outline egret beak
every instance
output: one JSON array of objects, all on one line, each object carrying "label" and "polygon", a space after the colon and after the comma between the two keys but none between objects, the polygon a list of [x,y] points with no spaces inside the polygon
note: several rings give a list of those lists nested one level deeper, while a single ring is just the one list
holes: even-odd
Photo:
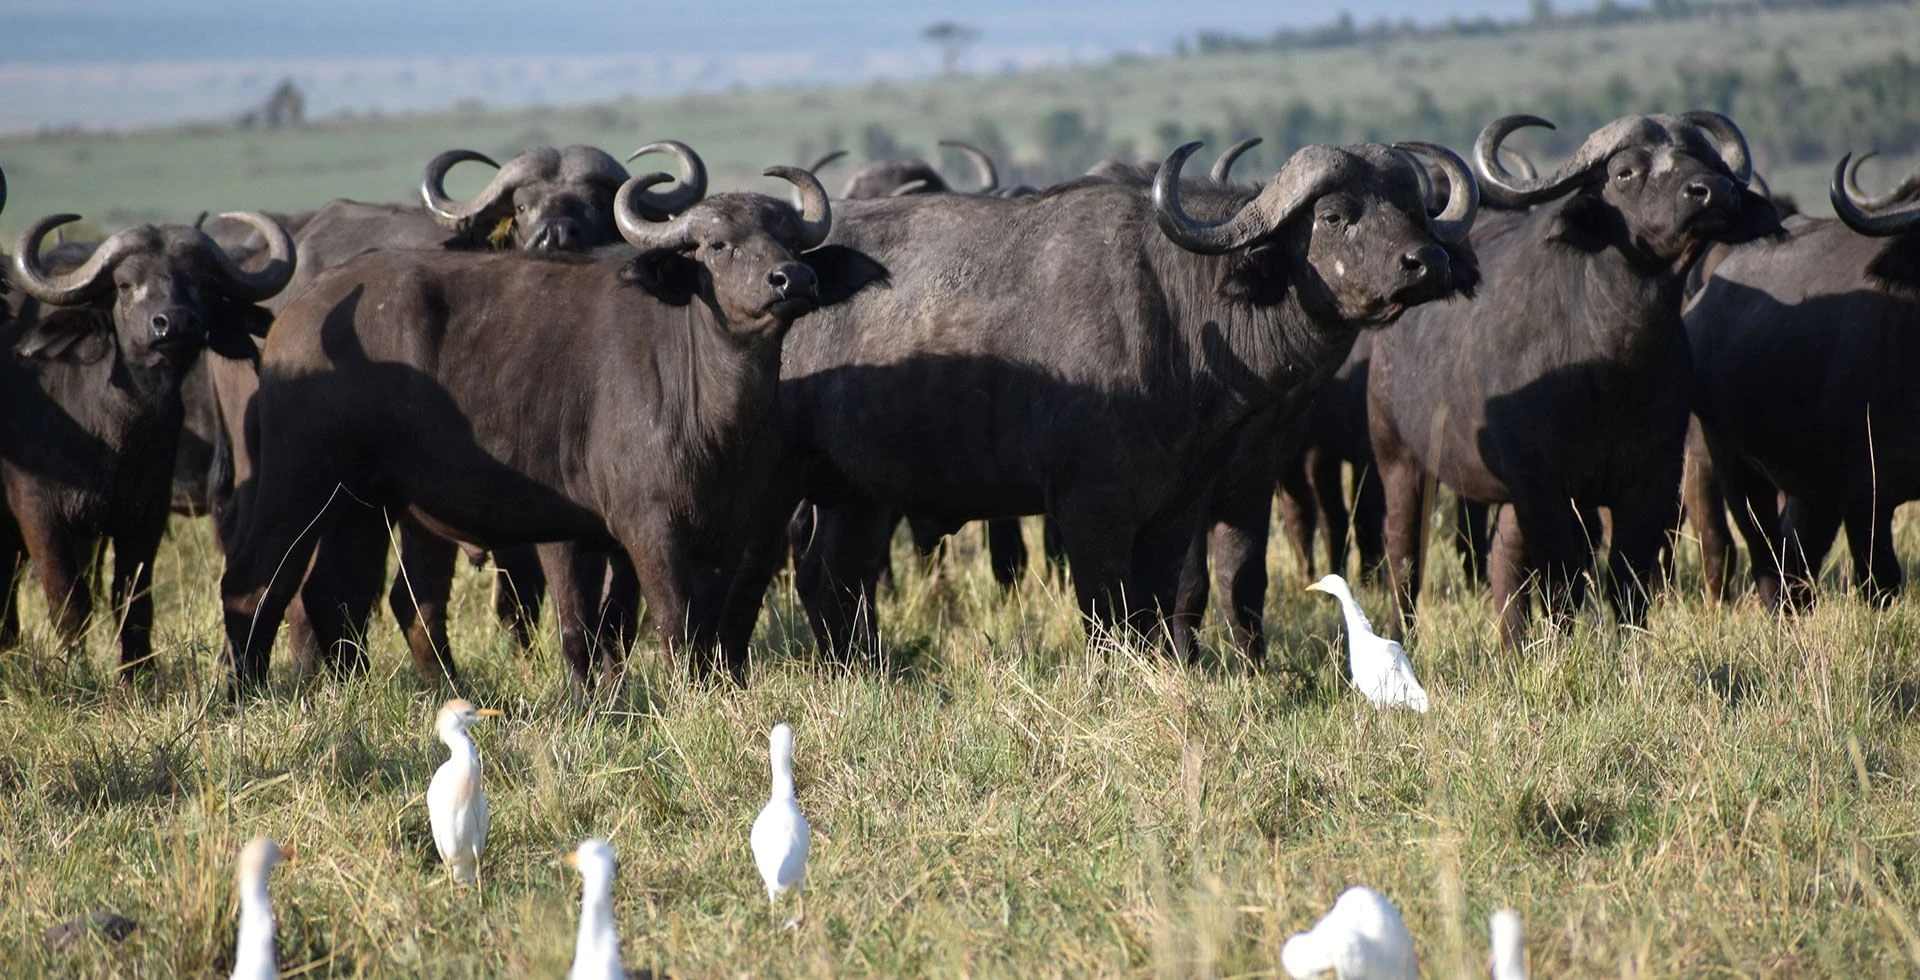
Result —
[{"label": "egret beak", "polygon": [[485,708],[487,709],[480,709],[475,712],[476,716],[482,718],[494,718],[503,717],[503,712],[499,709]]},{"label": "egret beak", "polygon": [[1324,591],[1317,582],[1306,587],[1304,591],[1313,592],[1320,591]]}]

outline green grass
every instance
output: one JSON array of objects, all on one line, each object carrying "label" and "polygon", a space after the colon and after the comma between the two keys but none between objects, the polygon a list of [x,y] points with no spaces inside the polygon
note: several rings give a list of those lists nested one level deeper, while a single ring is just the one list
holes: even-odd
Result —
[{"label": "green grass", "polygon": [[[241,132],[225,126],[176,127],[136,133],[0,137],[0,160],[13,190],[10,211],[0,219],[0,240],[8,243],[35,216],[65,211],[81,213],[110,228],[145,220],[187,220],[201,210],[312,208],[338,196],[378,201],[411,199],[424,161],[449,146],[469,147],[504,157],[531,145],[585,142],[620,152],[664,136],[688,141],[708,160],[720,185],[750,182],[769,163],[800,162],[832,144],[860,150],[864,126],[883,125],[908,147],[929,153],[939,137],[971,135],[982,120],[998,125],[1017,160],[1041,160],[1040,123],[1056,110],[1075,109],[1110,139],[1156,159],[1169,150],[1156,130],[1175,122],[1188,133],[1226,126],[1231,115],[1299,101],[1364,119],[1405,113],[1416,87],[1430,89],[1436,104],[1449,110],[1484,103],[1537,109],[1530,96],[1554,88],[1593,92],[1617,75],[1645,85],[1669,83],[1678,68],[1764,70],[1784,48],[1808,85],[1827,85],[1847,68],[1920,47],[1920,6],[1910,4],[1822,11],[1800,10],[1471,38],[1425,39],[1318,51],[1125,60],[1096,66],[837,88],[737,92],[669,98],[636,97],[600,105],[520,110],[467,109],[405,116],[340,118],[286,133]],[[1826,213],[1824,189],[1829,165],[1775,165],[1767,133],[1750,133],[1775,189],[1795,194],[1816,213]],[[477,190],[485,169],[455,170],[454,192]],[[1920,158],[1889,160],[1887,173],[1906,174]]]},{"label": "green grass", "polygon": [[[477,729],[495,819],[480,889],[452,889],[432,855],[423,792],[442,751],[429,728],[442,691],[421,688],[390,625],[373,635],[370,677],[297,686],[277,664],[272,695],[232,710],[207,698],[217,677],[216,559],[203,525],[182,523],[159,561],[161,668],[154,691],[116,690],[104,626],[77,662],[53,653],[38,600],[28,598],[29,645],[0,660],[0,975],[217,975],[231,966],[234,854],[257,831],[299,848],[274,876],[284,970],[298,975],[559,976],[570,957],[579,886],[556,856],[587,835],[609,835],[623,860],[615,900],[628,963],[687,975],[1273,975],[1284,938],[1311,923],[1349,883],[1371,883],[1403,910],[1429,977],[1480,975],[1490,912],[1510,904],[1526,916],[1534,976],[1910,976],[1920,969],[1920,606],[1906,599],[1884,614],[1837,594],[1806,619],[1775,621],[1752,606],[1704,607],[1690,546],[1680,589],[1659,601],[1648,632],[1619,632],[1596,613],[1514,655],[1497,650],[1486,597],[1465,588],[1439,555],[1413,659],[1434,699],[1431,715],[1377,714],[1343,685],[1336,611],[1284,556],[1273,559],[1273,664],[1257,673],[1179,667],[1133,649],[1084,650],[1069,599],[1036,576],[1002,601],[969,531],[944,574],[930,579],[901,555],[902,588],[885,600],[885,669],[848,671],[811,660],[790,594],[774,595],[749,687],[692,685],[643,644],[622,687],[588,709],[570,705],[554,645],[517,655],[485,614],[485,577],[463,572],[454,616],[467,696],[508,714]],[[799,797],[816,830],[803,928],[780,932],[748,857],[747,830],[766,793],[765,731],[780,719],[795,724]],[[49,953],[37,934],[66,917],[104,906],[142,923],[123,947]],[[1362,603],[1384,614],[1381,593],[1363,589]]]}]

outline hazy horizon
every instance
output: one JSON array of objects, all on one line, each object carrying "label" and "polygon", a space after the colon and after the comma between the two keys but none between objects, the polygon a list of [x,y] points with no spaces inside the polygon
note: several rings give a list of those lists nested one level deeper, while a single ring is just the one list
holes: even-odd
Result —
[{"label": "hazy horizon", "polygon": [[1522,16],[1527,0],[1355,0],[1337,7],[1230,0],[1195,7],[1123,0],[1100,9],[1047,7],[997,0],[906,7],[877,0],[796,0],[776,10],[735,0],[639,10],[598,0],[553,0],[529,17],[526,3],[507,0],[434,0],[402,5],[361,0],[289,8],[224,0],[66,0],[58,8],[0,12],[0,133],[65,127],[124,128],[231,117],[258,103],[286,76],[301,85],[310,116],[435,109],[475,100],[498,106],[558,105],[633,95],[652,97],[744,87],[839,84],[921,77],[940,71],[939,51],[919,37],[926,25],[949,19],[979,30],[961,61],[963,70],[984,73],[1102,61],[1123,53],[1168,54],[1178,39],[1209,30],[1254,34],[1327,22],[1343,8],[1361,22]]}]

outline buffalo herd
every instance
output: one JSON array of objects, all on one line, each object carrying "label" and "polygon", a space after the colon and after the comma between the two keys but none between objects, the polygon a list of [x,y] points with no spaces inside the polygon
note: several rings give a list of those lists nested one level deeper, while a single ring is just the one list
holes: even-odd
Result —
[{"label": "buffalo herd", "polygon": [[[743,679],[767,587],[788,563],[817,646],[835,658],[870,655],[895,529],[905,521],[923,553],[966,522],[986,520],[996,579],[1014,588],[1027,559],[1017,519],[1041,514],[1090,632],[1124,631],[1190,658],[1204,608],[1216,590],[1240,654],[1262,658],[1268,526],[1276,490],[1299,559],[1345,572],[1351,545],[1394,597],[1389,633],[1413,630],[1437,484],[1455,493],[1466,553],[1490,584],[1502,641],[1525,642],[1536,602],[1552,622],[1571,617],[1594,579],[1623,623],[1642,624],[1684,514],[1700,535],[1710,596],[1724,597],[1733,578],[1731,524],[1745,540],[1757,594],[1772,609],[1804,608],[1825,555],[1844,526],[1857,584],[1882,602],[1900,589],[1892,510],[1920,494],[1920,397],[1908,394],[1920,327],[1920,174],[1877,196],[1860,187],[1857,157],[1836,163],[1830,194],[1838,219],[1805,218],[1767,196],[1741,129],[1717,112],[1625,117],[1598,129],[1544,177],[1501,144],[1544,118],[1506,115],[1483,128],[1469,161],[1431,142],[1300,147],[1260,183],[1233,181],[1234,146],[1202,177],[1187,173],[1194,142],[1149,165],[1112,161],[1049,188],[1004,187],[988,154],[957,143],[975,175],[960,187],[920,159],[873,162],[830,197],[811,168],[767,167],[787,193],[711,193],[695,149],[663,140],[633,153],[672,155],[679,171],[637,173],[596,147],[536,147],[506,161],[453,149],[426,163],[414,206],[337,200],[307,214],[229,213],[188,225],[134,226],[93,245],[47,242],[74,214],[35,218],[0,272],[0,391],[6,592],[0,644],[20,643],[14,579],[31,564],[64,644],[81,642],[108,542],[123,678],[153,660],[152,566],[172,512],[210,512],[226,566],[220,580],[230,693],[260,687],[283,620],[297,671],[353,671],[382,590],[423,676],[454,674],[445,621],[458,556],[497,563],[495,612],[524,644],[549,594],[575,690],[607,682],[647,620],[667,657]],[[494,168],[485,190],[459,201],[443,185],[461,163]]]}]

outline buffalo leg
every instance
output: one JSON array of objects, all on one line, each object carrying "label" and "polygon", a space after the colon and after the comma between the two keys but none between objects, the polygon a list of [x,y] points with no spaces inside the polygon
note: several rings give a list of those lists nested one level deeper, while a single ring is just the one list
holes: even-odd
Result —
[{"label": "buffalo leg", "polygon": [[165,530],[164,517],[155,527],[143,528],[137,533],[118,536],[114,541],[114,564],[111,597],[115,613],[119,616],[120,671],[123,679],[137,671],[146,672],[152,668],[152,630],[154,615],[152,587],[152,566]]},{"label": "buffalo leg", "polygon": [[[606,570],[596,629],[596,640],[602,653],[603,663],[609,657],[622,657],[635,638],[640,625],[641,597],[637,574],[630,561],[617,551],[609,550],[606,554]],[[698,597],[708,618],[699,625],[700,635],[718,637],[723,596],[709,596],[703,593]]]},{"label": "buffalo leg", "polygon": [[322,664],[340,676],[362,672],[368,667],[364,644],[373,609],[385,578],[389,528],[383,511],[351,501],[335,501],[314,554],[313,561],[295,604],[306,619],[307,631],[296,650],[296,667],[303,675]]},{"label": "buffalo leg", "polygon": [[1490,505],[1458,496],[1455,502],[1455,545],[1464,576],[1470,584],[1477,585],[1489,581],[1488,554],[1490,543]]},{"label": "buffalo leg", "polygon": [[[1343,483],[1343,462],[1326,448],[1314,448],[1305,455],[1310,465],[1308,483],[1317,503],[1318,518],[1325,541],[1324,548],[1330,573],[1346,576],[1349,557],[1353,545],[1354,515],[1349,506]],[[1314,573],[1310,563],[1306,567],[1310,578]]]},{"label": "buffalo leg", "polygon": [[[1221,594],[1229,604],[1226,613],[1234,648],[1256,667],[1265,658],[1264,607],[1269,584],[1266,560],[1272,496],[1262,493],[1257,500],[1241,499],[1216,505],[1210,541]],[[1205,575],[1205,553],[1201,557],[1199,573]],[[1199,616],[1191,616],[1188,622],[1197,624]]]},{"label": "buffalo leg", "polygon": [[[1158,517],[1136,534],[1128,578],[1132,590],[1125,596],[1130,606],[1123,611],[1127,624],[1142,637],[1164,638],[1176,658],[1190,663],[1196,657],[1195,636],[1200,616],[1181,612],[1179,598],[1183,577],[1190,573],[1205,576],[1206,560],[1204,546],[1195,543],[1205,541],[1207,508],[1202,502],[1213,495],[1201,494],[1196,500]],[[1262,492],[1263,505],[1272,491]],[[1260,536],[1264,544],[1264,525]]]},{"label": "buffalo leg", "polygon": [[1386,557],[1385,534],[1386,505],[1383,485],[1374,467],[1370,464],[1354,469],[1357,488],[1350,526],[1352,538],[1359,555],[1361,577],[1365,581],[1376,584],[1381,576]]},{"label": "buffalo leg", "polygon": [[94,546],[91,538],[45,514],[31,511],[21,523],[25,543],[37,576],[58,637],[71,653],[80,647],[91,612],[92,593],[85,580]]},{"label": "buffalo leg", "polygon": [[517,648],[523,651],[531,647],[540,619],[542,603],[547,586],[542,563],[535,547],[515,546],[495,550],[492,555],[496,573],[492,585],[492,607],[497,620],[509,631]]},{"label": "buffalo leg", "polygon": [[238,538],[229,549],[227,567],[222,577],[221,592],[231,678],[230,695],[265,683],[274,635],[290,601],[295,597],[318,541],[309,524],[329,505],[327,492],[313,490],[333,483],[290,463],[285,475],[264,469],[257,473],[250,493],[243,491],[235,501]]},{"label": "buffalo leg", "polygon": [[1121,623],[1127,603],[1126,590],[1131,566],[1134,538],[1132,522],[1121,516],[1126,510],[1113,507],[1100,497],[1067,495],[1060,503],[1058,519],[1080,613],[1092,639],[1097,630],[1112,630]]},{"label": "buffalo leg", "polygon": [[1659,557],[1674,515],[1670,497],[1642,501],[1634,506],[1617,506],[1613,509],[1607,580],[1609,596],[1619,621],[1631,626],[1644,626],[1651,598],[1663,577]]},{"label": "buffalo leg", "polygon": [[[1544,506],[1523,507],[1519,502],[1507,504],[1502,510],[1512,510],[1525,538],[1527,563],[1532,567],[1545,611],[1555,628],[1568,629],[1585,598],[1588,572],[1593,560],[1592,535],[1598,535],[1597,521],[1585,521],[1585,512],[1562,498]],[[1505,636],[1509,643],[1516,646],[1525,639],[1523,634]]]},{"label": "buffalo leg", "polygon": [[416,671],[425,680],[454,679],[457,675],[448,635],[448,607],[459,556],[459,545],[430,531],[410,517],[402,516],[398,522],[400,560],[388,594],[388,605],[407,642]]},{"label": "buffalo leg", "polygon": [[606,575],[606,554],[600,549],[576,543],[554,543],[538,545],[537,554],[549,585],[563,657],[568,669],[570,683],[576,693],[584,693],[595,684],[594,663],[597,658],[605,664],[618,663],[603,654],[596,655],[600,598]]},{"label": "buffalo leg", "polygon": [[1427,479],[1416,461],[1399,445],[1397,434],[1384,434],[1377,428],[1374,437],[1386,505],[1386,579],[1395,603],[1394,614],[1386,619],[1386,632],[1392,638],[1404,640],[1414,627],[1418,598],[1422,587],[1427,509],[1430,505],[1426,492]]},{"label": "buffalo leg", "polygon": [[1726,512],[1726,501],[1699,422],[1696,418],[1690,425],[1682,481],[1682,493],[1686,517],[1700,543],[1707,598],[1717,604],[1725,601],[1734,575],[1734,549]]},{"label": "buffalo leg", "polygon": [[1784,555],[1783,582],[1788,608],[1802,611],[1812,605],[1819,570],[1830,550],[1844,517],[1844,508],[1822,501],[1818,502],[1790,496],[1783,519]]},{"label": "buffalo leg", "polygon": [[849,663],[857,651],[874,652],[877,636],[874,605],[880,573],[886,563],[887,547],[896,519],[894,510],[856,493],[850,493],[836,505],[818,507],[817,529],[814,541],[795,579],[819,649]]},{"label": "buffalo leg", "polygon": [[0,651],[16,648],[22,639],[17,594],[24,556],[24,544],[21,538],[18,525],[8,515],[0,514],[0,578],[0,587],[4,587],[4,592],[0,592]]},{"label": "buffalo leg", "polygon": [[802,499],[800,475],[806,468],[786,462],[774,469],[774,477],[756,507],[745,537],[746,545],[727,592],[720,616],[719,639],[728,671],[737,682],[745,679],[752,636],[771,581],[793,554],[793,531],[801,510],[807,511],[805,543],[811,544],[817,524],[813,506]]},{"label": "buffalo leg", "polygon": [[1068,560],[1065,537],[1058,520],[1049,514],[1043,517],[1042,532],[1043,548],[1049,567],[1060,572],[1066,569]]},{"label": "buffalo leg", "polygon": [[1861,495],[1848,509],[1845,524],[1852,560],[1854,581],[1857,588],[1863,589],[1871,602],[1884,607],[1892,602],[1903,585],[1903,574],[1892,542],[1892,520],[1897,501],[1878,499],[1870,492]]},{"label": "buffalo leg", "polygon": [[[1319,517],[1325,510],[1324,504],[1316,499],[1315,486],[1307,468],[1309,453],[1304,453],[1281,466],[1277,482],[1279,512],[1285,534],[1304,575],[1310,579],[1314,577],[1313,540],[1321,522]],[[1330,562],[1335,548],[1332,527],[1325,528]],[[1332,570],[1338,572],[1341,566],[1334,564]]]},{"label": "buffalo leg", "polygon": [[1782,532],[1778,490],[1763,474],[1735,454],[1715,448],[1709,440],[1709,455],[1714,475],[1735,527],[1747,546],[1749,563],[1757,594],[1764,608],[1775,611],[1784,600],[1785,544]]},{"label": "buffalo leg", "polygon": [[1531,572],[1528,561],[1526,538],[1515,508],[1505,507],[1498,512],[1488,548],[1488,578],[1503,645],[1510,649],[1516,648],[1523,642],[1531,615]]},{"label": "buffalo leg", "polygon": [[1003,590],[1012,588],[1017,585],[1030,561],[1019,518],[991,520],[987,522],[987,536],[989,555],[993,577]]}]

